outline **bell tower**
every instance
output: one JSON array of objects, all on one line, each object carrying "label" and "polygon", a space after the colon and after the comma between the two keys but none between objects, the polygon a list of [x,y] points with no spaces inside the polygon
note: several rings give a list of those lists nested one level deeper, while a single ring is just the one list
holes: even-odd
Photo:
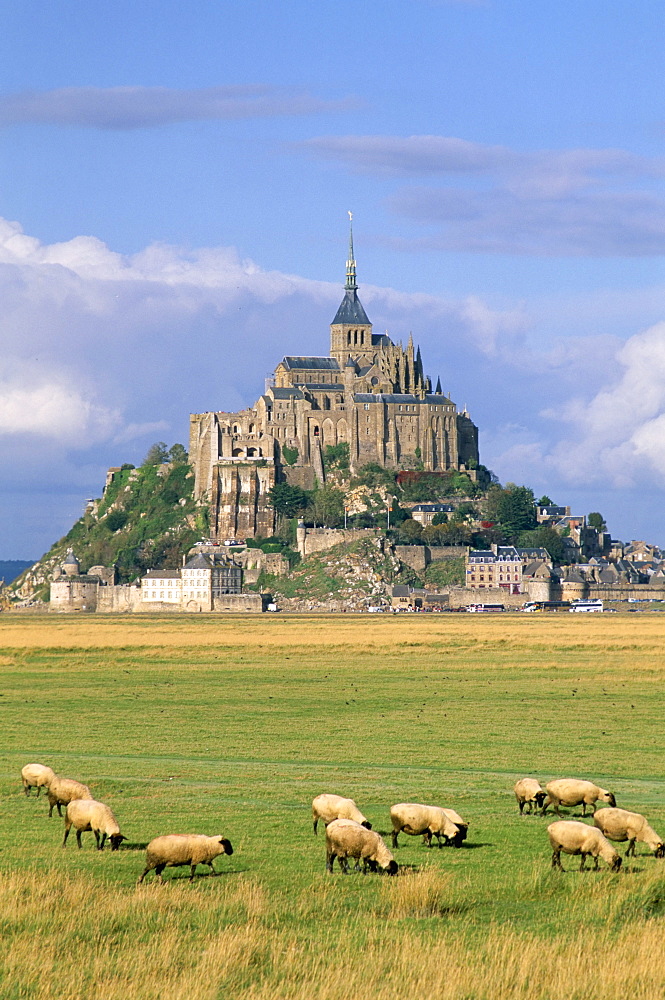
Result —
[{"label": "bell tower", "polygon": [[349,253],[346,265],[345,295],[331,324],[330,356],[336,358],[342,367],[350,355],[354,358],[364,355],[369,359],[373,356],[372,337],[372,326],[357,295],[356,264],[354,255],[352,225],[352,213],[349,211],[350,227]]}]

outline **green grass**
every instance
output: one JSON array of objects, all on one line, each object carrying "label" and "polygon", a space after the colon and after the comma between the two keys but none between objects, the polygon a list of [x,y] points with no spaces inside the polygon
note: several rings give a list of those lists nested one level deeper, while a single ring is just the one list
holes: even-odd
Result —
[{"label": "green grass", "polygon": [[[2,721],[0,845],[2,948],[15,965],[0,983],[2,997],[153,996],[141,962],[155,962],[160,933],[174,935],[173,959],[156,997],[309,996],[314,975],[331,976],[334,962],[348,963],[350,984],[372,958],[377,980],[370,996],[382,997],[397,973],[382,950],[406,949],[402,974],[415,996],[448,996],[443,986],[431,994],[417,977],[440,960],[467,958],[449,984],[453,996],[550,996],[526,972],[517,982],[480,981],[483,948],[542,950],[573,945],[582,934],[591,949],[607,936],[626,949],[632,928],[645,942],[665,911],[665,867],[641,846],[621,873],[578,873],[579,859],[564,858],[565,876],[551,872],[545,818],[518,815],[511,787],[523,775],[590,777],[614,791],[620,806],[645,813],[658,831],[665,833],[662,722],[665,715],[662,656],[663,624],[658,616],[613,616],[600,621],[511,619],[471,621],[453,616],[402,619],[334,618],[98,618],[3,616],[0,628],[0,717]],[[325,839],[311,834],[311,799],[323,790],[353,796],[377,830],[388,833],[390,803],[415,800],[453,806],[471,824],[465,848],[427,851],[418,838],[401,836],[396,858],[410,876],[396,879],[324,873]],[[35,760],[89,784],[95,797],[110,803],[129,842],[117,853],[93,851],[93,834],[83,834],[84,848],[61,850],[62,820],[47,817],[46,798],[25,797],[20,787],[20,767]],[[222,833],[231,839],[236,853],[215,863],[224,876],[185,882],[186,869],[166,871],[169,886],[134,889],[149,839],[165,832]],[[639,976],[628,951],[603,993],[573,982],[556,995],[617,998],[641,976],[662,975],[665,966],[645,956]],[[61,984],[71,948],[94,969],[71,993],[59,992],[30,957],[34,938],[42,942],[42,958]],[[246,957],[214,977],[200,954],[234,955]],[[116,958],[125,970],[115,983],[102,944],[116,939]],[[75,920],[76,906],[98,894],[101,901]],[[26,901],[46,892],[39,908]],[[30,910],[16,916],[17,898]],[[577,965],[592,957],[582,948]]]}]

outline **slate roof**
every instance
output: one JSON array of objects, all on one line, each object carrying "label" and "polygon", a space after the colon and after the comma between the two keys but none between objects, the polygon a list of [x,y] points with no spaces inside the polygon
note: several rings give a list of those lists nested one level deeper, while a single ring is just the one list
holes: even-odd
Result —
[{"label": "slate roof", "polygon": [[282,362],[288,370],[297,370],[301,369],[308,370],[319,370],[340,371],[340,365],[336,358],[324,357],[285,356],[282,360]]},{"label": "slate roof", "polygon": [[366,313],[359,299],[355,289],[347,289],[344,298],[341,303],[333,320],[331,325],[346,324],[371,325]]},{"label": "slate roof", "polygon": [[311,383],[299,383],[297,384],[306,386],[308,390],[315,391],[340,392],[344,392],[344,385],[340,383]]},{"label": "slate roof", "polygon": [[185,563],[185,568],[192,569],[210,569],[212,564],[209,558],[205,555],[201,553],[198,553]]},{"label": "slate roof", "polygon": [[354,401],[359,402],[372,402],[377,403],[381,402],[390,403],[437,405],[451,405],[452,401],[447,396],[428,394],[423,398],[410,393],[400,394],[368,393],[358,393],[354,395]]},{"label": "slate roof", "polygon": [[456,509],[453,505],[447,504],[436,504],[420,503],[411,508],[412,511],[421,512],[452,512]]},{"label": "slate roof", "polygon": [[274,388],[272,391],[275,399],[286,399],[295,398],[302,399],[303,397],[302,390],[291,387],[285,387],[283,388]]},{"label": "slate roof", "polygon": [[394,346],[389,336],[385,334],[376,334],[372,333],[372,346],[380,346],[387,347]]}]

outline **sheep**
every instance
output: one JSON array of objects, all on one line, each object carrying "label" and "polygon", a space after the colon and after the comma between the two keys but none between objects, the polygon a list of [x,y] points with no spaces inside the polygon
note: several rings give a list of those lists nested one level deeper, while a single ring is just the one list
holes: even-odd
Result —
[{"label": "sheep", "polygon": [[448,842],[454,842],[460,835],[460,830],[441,807],[412,803],[400,803],[390,807],[390,814],[393,828],[392,835],[392,848],[398,848],[398,833],[403,832],[412,836],[424,835],[425,841],[430,848],[433,833],[437,838],[440,847],[442,834]]},{"label": "sheep", "polygon": [[42,785],[48,789],[51,782],[55,776],[55,772],[50,767],[35,763],[26,765],[22,769],[21,774],[24,791],[26,796],[30,795],[32,786],[37,788],[37,797],[39,797]]},{"label": "sheep", "polygon": [[173,834],[156,837],[148,844],[145,869],[136,884],[141,884],[149,871],[154,870],[160,882],[164,882],[162,874],[165,867],[179,867],[189,865],[191,869],[189,883],[193,881],[197,864],[207,864],[214,874],[213,859],[223,854],[232,855],[233,849],[230,841],[221,835],[210,836],[195,834]]},{"label": "sheep", "polygon": [[313,799],[312,807],[313,833],[317,834],[318,822],[320,818],[326,827],[333,821],[337,819],[347,819],[352,820],[369,830],[373,829],[372,825],[358,809],[354,800],[325,792]]},{"label": "sheep", "polygon": [[62,817],[61,805],[67,806],[71,801],[79,799],[91,800],[93,797],[88,787],[81,783],[72,779],[62,778],[55,774],[48,788],[49,814],[51,818],[54,806],[57,806],[58,814]]},{"label": "sheep", "polygon": [[528,804],[528,811],[530,815],[533,812],[534,802],[537,809],[542,809],[547,794],[536,779],[530,778],[524,778],[517,781],[513,789],[519,808],[520,814],[523,814],[524,807]]},{"label": "sheep", "polygon": [[555,811],[560,817],[559,806],[572,807],[581,804],[583,805],[582,815],[585,816],[587,804],[595,811],[595,802],[599,800],[615,807],[617,803],[613,794],[589,781],[570,778],[550,781],[546,786],[547,796],[542,808],[541,815],[545,816],[548,806],[553,805]]},{"label": "sheep", "polygon": [[94,833],[98,851],[103,850],[107,837],[111,844],[111,851],[117,850],[121,842],[127,838],[121,834],[119,826],[111,809],[105,804],[95,800],[81,799],[75,799],[66,806],[64,838],[62,846],[65,847],[71,827],[75,828],[78,848],[82,848],[81,833],[85,831],[90,831]]},{"label": "sheep", "polygon": [[346,819],[338,819],[329,823],[326,828],[326,870],[332,873],[335,858],[338,858],[340,868],[344,874],[348,873],[347,857],[352,857],[363,861],[363,870],[376,871],[377,866],[392,876],[398,872],[398,865],[379,834],[352,820]]},{"label": "sheep", "polygon": [[602,857],[612,871],[616,872],[621,868],[622,860],[616,851],[604,836],[599,829],[579,821],[559,820],[549,825],[547,829],[550,842],[553,849],[552,862],[552,867],[563,871],[560,858],[561,851],[571,855],[581,855],[580,871],[584,871],[586,858],[589,854],[595,858],[595,870],[598,870],[598,856]]},{"label": "sheep", "polygon": [[603,808],[596,811],[594,815],[594,823],[609,840],[620,842],[629,841],[626,857],[630,855],[635,856],[635,841],[643,842],[653,851],[656,858],[665,858],[665,845],[662,839],[653,829],[643,815],[618,808]]},{"label": "sheep", "polygon": [[[456,835],[451,838],[448,838],[447,843],[459,849],[467,837],[469,825],[454,809],[442,807],[442,811],[452,823],[456,826],[458,831]],[[440,835],[437,834],[438,838],[440,842]]]}]

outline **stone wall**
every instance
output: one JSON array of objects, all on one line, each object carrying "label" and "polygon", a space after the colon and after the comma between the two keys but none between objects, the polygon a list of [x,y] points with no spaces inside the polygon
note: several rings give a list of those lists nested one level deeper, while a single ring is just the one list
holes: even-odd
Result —
[{"label": "stone wall", "polygon": [[313,467],[309,466],[292,466],[284,465],[281,470],[285,480],[290,485],[297,486],[304,490],[313,490],[315,486],[315,476]]},{"label": "stone wall", "polygon": [[514,609],[521,608],[528,598],[525,594],[513,595],[500,588],[479,590],[475,589],[458,587],[440,588],[449,594],[450,607],[462,607],[471,604],[502,604],[507,608]]},{"label": "stone wall", "polygon": [[341,529],[319,528],[306,528],[298,527],[298,549],[302,558],[318,552],[322,552],[342,543],[348,544],[366,538],[379,536],[380,532],[376,529]]},{"label": "stone wall", "polygon": [[407,545],[396,545],[395,552],[399,559],[418,573],[423,573],[431,562],[459,558],[466,558],[469,550],[468,546],[439,546]]},{"label": "stone wall", "polygon": [[99,584],[97,579],[84,577],[63,577],[51,583],[49,609],[56,612],[71,612],[75,611],[92,612],[97,611],[97,599]]},{"label": "stone wall", "polygon": [[146,610],[142,605],[140,586],[132,585],[99,586],[97,596],[97,611],[109,613],[125,613]]},{"label": "stone wall", "polygon": [[266,600],[266,595],[252,593],[248,594],[229,594],[214,598],[213,603],[213,612],[256,613],[260,613],[265,610]]}]

